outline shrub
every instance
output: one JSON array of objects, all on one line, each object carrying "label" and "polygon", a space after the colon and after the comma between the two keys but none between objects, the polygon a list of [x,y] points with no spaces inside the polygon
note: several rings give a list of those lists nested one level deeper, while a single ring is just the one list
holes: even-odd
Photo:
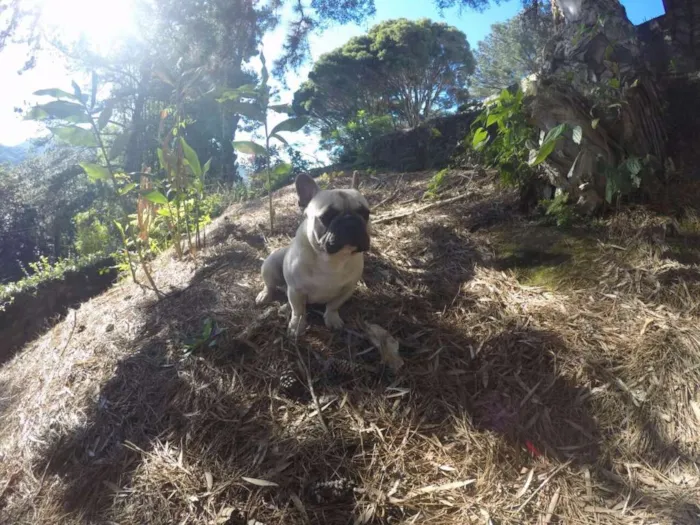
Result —
[{"label": "shrub", "polygon": [[389,115],[377,116],[372,115],[363,110],[357,112],[356,118],[335,130],[328,137],[324,137],[321,142],[321,148],[330,151],[332,156],[340,163],[351,163],[360,164],[366,162],[368,158],[367,146],[375,139],[394,130],[394,125],[392,119]]},{"label": "shrub", "polygon": [[29,289],[37,287],[44,282],[63,278],[66,273],[70,271],[78,271],[99,261],[105,258],[103,254],[97,253],[87,255],[74,258],[59,259],[52,264],[46,256],[41,256],[37,262],[28,263],[32,273],[25,271],[26,276],[21,280],[11,283],[0,285],[0,310],[1,312],[7,303],[12,302],[13,297],[18,294]]},{"label": "shrub", "polygon": [[530,151],[536,147],[537,134],[535,129],[528,124],[523,105],[523,93],[520,89],[514,94],[507,90],[503,90],[500,94],[491,101],[487,101],[486,106],[474,122],[472,126],[473,130],[468,141],[468,147],[472,147],[480,156],[482,162],[499,170],[503,182],[509,184],[524,185],[536,174],[530,162]]},{"label": "shrub", "polygon": [[73,221],[75,228],[75,237],[74,246],[76,251],[79,256],[85,256],[100,253],[105,253],[109,250],[111,238],[109,229],[105,223],[101,221],[97,214],[97,210],[91,209],[84,212],[80,212],[74,216]]}]

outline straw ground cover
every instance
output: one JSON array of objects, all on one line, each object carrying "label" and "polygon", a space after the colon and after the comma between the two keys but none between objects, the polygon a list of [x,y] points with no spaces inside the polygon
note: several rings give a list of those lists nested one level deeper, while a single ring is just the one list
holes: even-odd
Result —
[{"label": "straw ground cover", "polygon": [[[698,523],[700,495],[700,322],[700,247],[695,216],[688,210],[678,228],[665,227],[664,219],[634,208],[584,229],[565,232],[518,214],[516,194],[497,188],[490,173],[452,172],[437,200],[421,200],[432,173],[363,175],[361,187],[375,207],[373,249],[368,255],[363,285],[342,312],[348,328],[340,335],[326,331],[320,314],[311,315],[309,332],[295,342],[285,337],[285,307],[256,308],[260,259],[292,236],[300,217],[290,187],[277,195],[278,236],[264,236],[267,208],[258,201],[235,207],[213,225],[211,246],[196,263],[163,257],[153,274],[166,298],[158,302],[126,282],[84,304],[0,368],[0,522],[23,524],[87,523],[248,524]],[[395,371],[383,366],[366,335],[366,322],[380,325],[399,341],[404,366]],[[348,175],[331,180],[330,185],[348,187]]]}]

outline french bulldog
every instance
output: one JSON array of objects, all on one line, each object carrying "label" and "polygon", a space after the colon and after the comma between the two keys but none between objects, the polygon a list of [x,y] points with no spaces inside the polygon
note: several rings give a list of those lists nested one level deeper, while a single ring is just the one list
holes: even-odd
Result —
[{"label": "french bulldog", "polygon": [[300,335],[306,327],[306,304],[325,304],[324,322],[328,328],[337,330],[342,328],[344,324],[338,312],[339,308],[351,297],[362,275],[364,264],[364,253],[370,249],[369,219],[370,209],[367,200],[358,190],[358,173],[354,172],[351,189],[322,190],[308,174],[298,174],[295,183],[299,206],[303,209],[304,218],[297,230],[291,245],[274,250],[263,262],[261,271],[264,287],[255,300],[257,304],[265,304],[271,301],[276,290],[285,286],[292,313],[287,332],[292,338]]}]

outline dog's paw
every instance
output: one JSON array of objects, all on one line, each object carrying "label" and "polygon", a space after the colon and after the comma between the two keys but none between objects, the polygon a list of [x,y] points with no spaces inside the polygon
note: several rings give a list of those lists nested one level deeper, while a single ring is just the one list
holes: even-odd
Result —
[{"label": "dog's paw", "polygon": [[306,327],[306,319],[303,317],[292,316],[292,317],[289,323],[287,333],[289,337],[295,338],[301,335],[304,331]]},{"label": "dog's paw", "polygon": [[326,327],[333,330],[338,330],[343,329],[344,323],[337,311],[326,311],[324,314],[324,319]]},{"label": "dog's paw", "polygon": [[257,296],[255,300],[256,305],[263,305],[268,303],[271,301],[272,295],[269,290],[265,287]]}]

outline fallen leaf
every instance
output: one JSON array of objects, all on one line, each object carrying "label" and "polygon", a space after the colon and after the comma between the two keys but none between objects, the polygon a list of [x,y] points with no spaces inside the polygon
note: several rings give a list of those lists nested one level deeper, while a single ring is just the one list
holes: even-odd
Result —
[{"label": "fallen leaf", "polygon": [[530,469],[526,480],[523,486],[518,492],[515,497],[516,499],[520,499],[527,491],[532,481],[534,473],[534,469]]},{"label": "fallen leaf", "polygon": [[280,486],[277,483],[270,481],[259,479],[247,477],[242,477],[243,480],[255,485],[265,487],[276,487]]},{"label": "fallen leaf", "polygon": [[375,324],[367,323],[365,327],[366,332],[372,342],[379,350],[383,362],[389,366],[392,370],[396,371],[402,367],[404,363],[399,353],[399,342],[394,338],[383,328]]},{"label": "fallen leaf", "polygon": [[698,422],[699,424],[700,422],[700,403],[699,403],[695,401],[690,401],[690,405],[693,412]]},{"label": "fallen leaf", "polygon": [[390,498],[390,502],[395,504],[402,503],[421,495],[453,490],[465,487],[472,484],[477,480],[474,479],[470,479],[468,480],[458,481],[440,485],[430,485],[410,492],[403,498]]}]

